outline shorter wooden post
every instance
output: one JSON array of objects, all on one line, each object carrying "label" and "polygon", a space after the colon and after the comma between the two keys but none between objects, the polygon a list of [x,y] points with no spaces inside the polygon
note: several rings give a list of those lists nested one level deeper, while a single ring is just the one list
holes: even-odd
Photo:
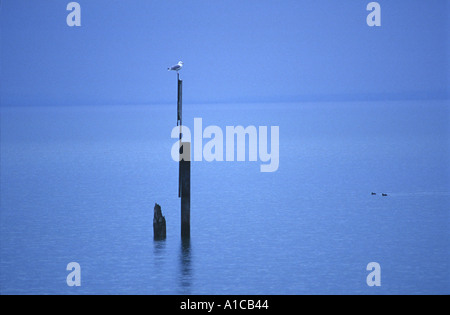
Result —
[{"label": "shorter wooden post", "polygon": [[154,212],[153,224],[154,234],[154,239],[157,240],[162,240],[166,238],[166,222],[165,218],[162,214],[161,208],[159,204],[155,203]]}]

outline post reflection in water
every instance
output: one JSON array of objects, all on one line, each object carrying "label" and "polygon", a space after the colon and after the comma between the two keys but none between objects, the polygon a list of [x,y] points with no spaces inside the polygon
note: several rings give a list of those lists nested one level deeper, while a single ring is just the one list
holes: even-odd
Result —
[{"label": "post reflection in water", "polygon": [[155,266],[156,267],[161,267],[166,259],[165,256],[166,241],[164,240],[154,240],[154,254],[155,260],[154,258]]},{"label": "post reflection in water", "polygon": [[180,273],[179,277],[181,293],[185,294],[189,294],[191,288],[192,282],[192,278],[191,255],[191,246],[190,239],[181,239],[180,266]]}]

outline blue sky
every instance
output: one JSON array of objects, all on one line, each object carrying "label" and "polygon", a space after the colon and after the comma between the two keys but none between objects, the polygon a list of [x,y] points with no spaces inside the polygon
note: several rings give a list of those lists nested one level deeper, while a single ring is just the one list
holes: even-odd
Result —
[{"label": "blue sky", "polygon": [[449,98],[449,5],[447,0],[414,0],[378,1],[382,9],[382,26],[370,28],[366,23],[368,0],[337,1],[333,0],[239,0],[216,1],[204,0],[126,0],[121,1],[80,0],[82,27],[68,27],[66,23],[68,0],[1,0],[1,106],[30,105],[90,105],[167,103],[176,100],[176,74],[167,72],[166,68],[182,59],[186,64],[182,72],[185,103],[222,102],[266,102],[318,100]]}]

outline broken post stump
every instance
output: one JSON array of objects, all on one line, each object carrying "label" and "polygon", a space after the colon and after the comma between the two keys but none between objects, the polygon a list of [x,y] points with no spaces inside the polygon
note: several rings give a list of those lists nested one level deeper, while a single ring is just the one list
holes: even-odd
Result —
[{"label": "broken post stump", "polygon": [[162,214],[161,206],[159,204],[155,203],[154,210],[153,226],[154,234],[154,239],[157,240],[161,240],[166,238],[166,222],[165,218]]}]

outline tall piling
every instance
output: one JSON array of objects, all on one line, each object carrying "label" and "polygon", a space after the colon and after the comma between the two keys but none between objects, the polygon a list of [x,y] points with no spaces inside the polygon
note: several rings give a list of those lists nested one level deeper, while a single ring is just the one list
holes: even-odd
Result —
[{"label": "tall piling", "polygon": [[177,126],[180,125],[181,127],[182,123],[182,80],[179,79],[179,73],[177,73],[177,97]]},{"label": "tall piling", "polygon": [[181,235],[182,239],[186,239],[190,238],[190,169],[191,165],[190,161],[191,151],[191,142],[181,142],[182,136],[182,81],[179,77],[179,73],[177,73],[177,121],[177,126],[180,125],[180,159],[179,166],[178,195],[181,200]]},{"label": "tall piling", "polygon": [[[180,144],[181,145],[182,133],[182,80],[179,79],[179,74],[177,71],[177,126],[180,126],[180,130],[179,134]],[[178,184],[179,182],[178,189],[178,196],[180,199],[181,195],[181,164],[180,162],[179,169],[179,175]],[[182,154],[180,146],[180,155]]]},{"label": "tall piling", "polygon": [[[181,180],[180,184],[181,188],[181,235],[183,239],[190,238],[190,184],[191,162],[189,157],[187,160],[182,159],[179,163],[180,163],[180,176]],[[183,142],[181,146],[181,150],[184,156],[190,157],[191,149],[191,142]]]}]

